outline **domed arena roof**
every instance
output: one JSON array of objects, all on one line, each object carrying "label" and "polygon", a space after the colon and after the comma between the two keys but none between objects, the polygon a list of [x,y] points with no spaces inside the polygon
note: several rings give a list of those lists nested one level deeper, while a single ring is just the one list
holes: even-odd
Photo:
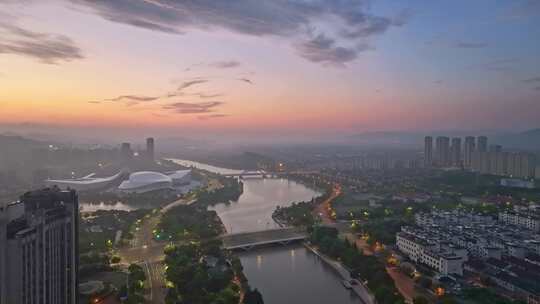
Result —
[{"label": "domed arena roof", "polygon": [[128,180],[123,182],[119,187],[120,190],[130,190],[149,186],[155,184],[163,184],[164,186],[168,186],[172,185],[172,179],[168,176],[158,172],[144,171],[136,172],[131,174]]},{"label": "domed arena roof", "polygon": [[189,169],[187,170],[180,170],[168,173],[168,176],[172,178],[173,180],[178,179],[182,179],[189,175],[191,172],[191,170]]}]

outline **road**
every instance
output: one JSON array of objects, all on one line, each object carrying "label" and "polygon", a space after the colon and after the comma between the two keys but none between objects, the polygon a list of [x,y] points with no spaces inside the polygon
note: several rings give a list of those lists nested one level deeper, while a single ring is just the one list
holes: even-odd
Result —
[{"label": "road", "polygon": [[161,214],[165,214],[166,213],[173,208],[182,205],[190,205],[197,201],[194,199],[189,200],[181,199],[179,200],[178,200],[165,206],[160,210]]},{"label": "road", "polygon": [[315,208],[313,212],[315,217],[319,217],[324,225],[331,225],[335,223],[335,221],[331,215],[332,210],[331,207],[331,202],[338,197],[341,193],[341,187],[339,184],[335,184],[329,197]]},{"label": "road", "polygon": [[[409,277],[404,274],[396,267],[386,267],[386,271],[390,276],[393,280],[398,290],[405,299],[407,303],[412,303],[413,298],[418,295],[415,289],[415,283],[413,279]],[[347,233],[346,237],[348,241],[355,241],[357,248],[362,251],[363,255],[372,255],[374,254],[371,248],[364,239],[360,238],[356,235],[351,233]]]},{"label": "road", "polygon": [[374,254],[371,247],[370,247],[364,239],[360,238],[355,234],[351,233],[346,233],[346,237],[349,242],[353,242],[355,243],[357,248],[362,250],[362,253],[369,256]]},{"label": "road", "polygon": [[414,280],[409,277],[401,272],[397,267],[386,267],[387,273],[391,276],[395,283],[396,287],[405,299],[407,303],[413,303],[414,297],[418,295],[415,290],[415,284]]},{"label": "road", "polygon": [[164,249],[167,243],[154,241],[153,231],[160,221],[162,216],[176,206],[183,205],[190,205],[195,201],[192,199],[181,199],[163,207],[159,212],[154,212],[148,217],[144,218],[134,233],[134,237],[129,246],[119,249],[118,253],[123,263],[128,264],[136,263],[145,269],[149,291],[147,298],[147,302],[153,304],[163,304],[166,295],[164,266],[162,262],[164,258]]},{"label": "road", "polygon": [[148,299],[149,303],[162,304],[164,303],[166,295],[166,289],[165,287],[166,283],[165,274],[165,270],[164,265],[159,261],[154,262],[146,262],[145,267],[147,275],[147,280],[149,281],[150,289],[150,293]]},{"label": "road", "polygon": [[[414,285],[414,280],[408,277],[399,271],[399,269],[387,267],[386,269],[387,273],[391,276],[395,283],[396,287],[408,303],[412,303],[412,299],[417,295]],[[330,214],[331,210],[331,202],[341,194],[341,188],[339,184],[335,184],[333,191],[329,198],[317,206],[314,212],[321,218],[323,224],[331,226],[335,226],[337,224]],[[371,248],[364,239],[360,238],[356,234],[350,233],[344,233],[347,240],[351,242],[355,242],[358,249],[361,250],[364,255],[372,255],[374,254]]]}]

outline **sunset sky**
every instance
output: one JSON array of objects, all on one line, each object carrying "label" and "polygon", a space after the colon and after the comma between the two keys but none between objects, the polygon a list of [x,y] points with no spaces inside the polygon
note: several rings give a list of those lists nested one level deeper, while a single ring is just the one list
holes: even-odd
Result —
[{"label": "sunset sky", "polygon": [[15,129],[19,127],[118,130],[141,128],[162,132],[276,132],[280,134],[347,133],[387,130],[522,130],[540,126],[540,0],[377,1],[351,0],[100,0],[0,0],[0,125]]}]

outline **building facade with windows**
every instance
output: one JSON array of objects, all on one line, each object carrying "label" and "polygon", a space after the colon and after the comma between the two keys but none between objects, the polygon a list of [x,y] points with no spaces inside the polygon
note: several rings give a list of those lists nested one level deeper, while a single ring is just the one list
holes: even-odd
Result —
[{"label": "building facade with windows", "polygon": [[416,263],[423,264],[435,270],[444,275],[453,274],[463,275],[463,264],[464,260],[462,256],[459,256],[451,252],[442,252],[438,245],[419,238],[405,232],[401,232],[396,235],[396,244],[399,250]]},{"label": "building facade with windows", "polygon": [[508,211],[506,212],[500,212],[498,217],[500,221],[504,223],[522,227],[536,232],[540,232],[540,217],[535,213],[527,212],[529,213],[521,212]]},{"label": "building facade with windows", "polygon": [[0,304],[68,304],[77,303],[78,293],[78,199],[75,191],[62,191],[57,188],[49,188],[24,194],[18,202],[0,205]]}]

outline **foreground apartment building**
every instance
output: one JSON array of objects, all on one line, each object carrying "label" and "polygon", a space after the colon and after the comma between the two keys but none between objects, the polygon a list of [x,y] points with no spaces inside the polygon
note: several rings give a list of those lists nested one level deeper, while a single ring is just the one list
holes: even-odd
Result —
[{"label": "foreground apartment building", "polygon": [[501,212],[498,217],[457,210],[451,211],[440,211],[422,212],[415,214],[415,226],[401,226],[401,231],[396,234],[396,245],[400,252],[414,263],[425,265],[442,275],[461,276],[469,275],[487,277],[503,291],[514,298],[523,300],[529,304],[540,304],[540,236],[536,225],[537,215],[536,206],[530,206]]},{"label": "foreground apartment building", "polygon": [[78,200],[75,191],[61,191],[55,187],[42,190],[30,192],[23,195],[18,202],[0,205],[0,304],[66,304],[77,303],[78,289],[77,279],[78,261]]},{"label": "foreground apartment building", "polygon": [[431,268],[444,275],[453,274],[463,275],[463,262],[467,258],[457,254],[460,254],[459,247],[457,252],[451,249],[449,250],[441,250],[438,244],[429,242],[425,240],[416,237],[412,234],[403,231],[396,234],[396,244],[399,250],[408,256],[413,261],[417,263],[423,264]]},{"label": "foreground apartment building", "polygon": [[499,213],[499,221],[504,222],[502,223],[523,227],[530,230],[536,232],[540,232],[540,217],[537,213],[525,211],[506,211]]}]

